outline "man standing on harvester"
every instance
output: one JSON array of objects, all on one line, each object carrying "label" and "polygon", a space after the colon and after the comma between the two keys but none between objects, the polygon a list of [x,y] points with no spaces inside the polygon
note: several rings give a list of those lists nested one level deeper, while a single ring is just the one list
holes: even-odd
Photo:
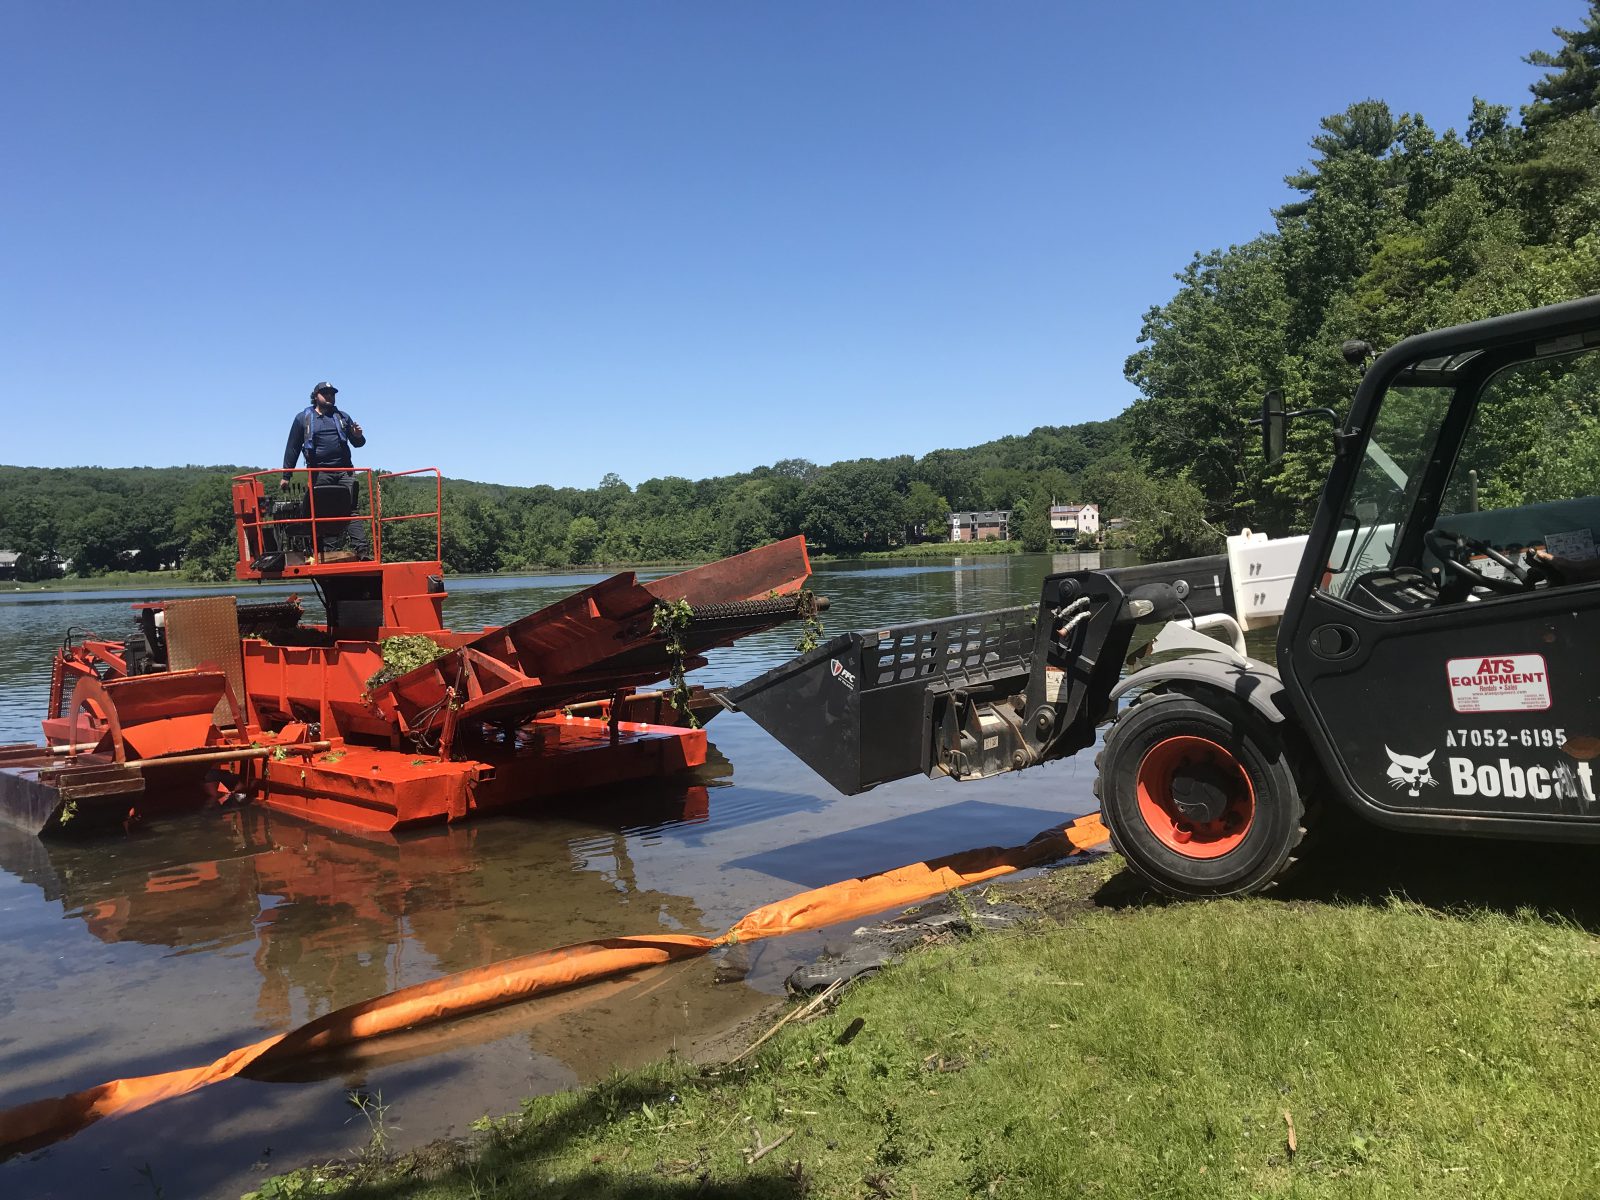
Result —
[{"label": "man standing on harvester", "polygon": [[337,387],[321,381],[311,390],[311,404],[293,419],[286,446],[280,488],[287,488],[297,461],[303,454],[307,468],[323,468],[312,473],[310,486],[315,489],[315,515],[319,519],[314,541],[320,554],[328,546],[323,558],[358,556],[348,545],[348,524],[329,523],[325,527],[320,519],[348,516],[355,511],[359,497],[350,448],[366,445],[362,427],[336,405]]}]

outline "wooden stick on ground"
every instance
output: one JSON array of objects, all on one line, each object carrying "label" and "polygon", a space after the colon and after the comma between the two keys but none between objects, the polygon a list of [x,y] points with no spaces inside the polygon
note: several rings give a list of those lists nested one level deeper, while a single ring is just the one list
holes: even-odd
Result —
[{"label": "wooden stick on ground", "polygon": [[784,1133],[771,1143],[764,1146],[747,1156],[747,1165],[753,1164],[769,1153],[783,1144],[792,1137],[795,1131],[791,1130]]},{"label": "wooden stick on ground", "polygon": [[788,1023],[810,1013],[818,1008],[842,986],[845,980],[837,979],[831,983],[806,1006],[790,1010],[770,1029],[732,1060],[729,1064],[739,1062],[763,1044]]}]

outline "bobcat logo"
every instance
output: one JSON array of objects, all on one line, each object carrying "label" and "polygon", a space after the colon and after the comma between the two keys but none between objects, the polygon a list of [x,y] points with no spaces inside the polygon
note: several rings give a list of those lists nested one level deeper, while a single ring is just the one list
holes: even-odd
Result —
[{"label": "bobcat logo", "polygon": [[1439,783],[1431,775],[1430,763],[1437,750],[1420,757],[1397,753],[1385,746],[1391,762],[1387,772],[1389,786],[1396,789],[1404,788],[1410,798],[1419,798],[1421,786],[1434,787]]}]

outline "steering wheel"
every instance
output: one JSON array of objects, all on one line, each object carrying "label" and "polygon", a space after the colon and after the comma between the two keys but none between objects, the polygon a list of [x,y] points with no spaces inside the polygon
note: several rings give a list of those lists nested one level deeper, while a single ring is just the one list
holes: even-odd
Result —
[{"label": "steering wheel", "polygon": [[[1534,586],[1525,567],[1485,542],[1439,528],[1433,528],[1424,532],[1424,542],[1430,553],[1442,563],[1445,569],[1493,591],[1503,593],[1519,593]],[[1483,554],[1506,570],[1512,578],[1501,578],[1487,575],[1471,564],[1470,557],[1471,552]]]}]

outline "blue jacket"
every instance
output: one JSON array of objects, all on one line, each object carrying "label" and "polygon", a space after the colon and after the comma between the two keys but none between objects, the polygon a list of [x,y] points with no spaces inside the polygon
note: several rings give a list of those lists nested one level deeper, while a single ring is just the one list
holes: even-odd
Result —
[{"label": "blue jacket", "polygon": [[353,429],[350,415],[335,407],[328,416],[318,414],[314,406],[309,406],[295,417],[290,429],[284,455],[283,468],[285,473],[292,470],[303,454],[307,467],[353,467],[350,446],[361,447],[365,445],[365,436]]}]

